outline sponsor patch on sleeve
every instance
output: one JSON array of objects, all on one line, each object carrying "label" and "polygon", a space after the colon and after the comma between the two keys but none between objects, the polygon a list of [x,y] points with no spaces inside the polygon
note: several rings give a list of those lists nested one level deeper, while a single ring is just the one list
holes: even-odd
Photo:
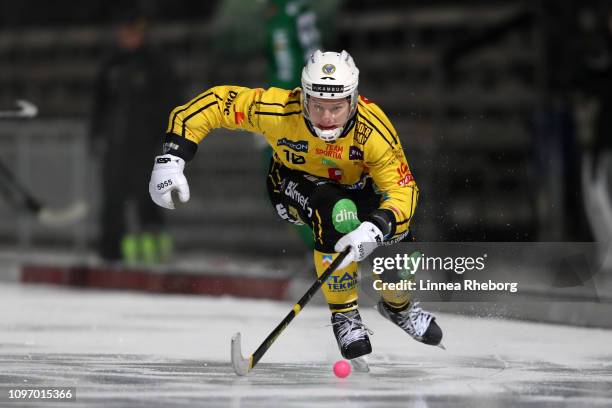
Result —
[{"label": "sponsor patch on sleeve", "polygon": [[409,184],[410,182],[414,180],[414,178],[407,164],[405,163],[401,163],[399,167],[396,170],[399,176],[397,183],[400,186],[405,186]]},{"label": "sponsor patch on sleeve", "polygon": [[235,123],[239,125],[243,122],[245,118],[245,114],[242,112],[240,112],[236,111],[234,117],[235,115]]}]

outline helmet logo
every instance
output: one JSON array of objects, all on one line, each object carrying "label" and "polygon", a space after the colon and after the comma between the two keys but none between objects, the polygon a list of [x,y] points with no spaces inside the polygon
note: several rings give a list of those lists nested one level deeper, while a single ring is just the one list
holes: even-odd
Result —
[{"label": "helmet logo", "polygon": [[333,64],[325,64],[322,68],[322,72],[327,75],[331,75],[335,72],[336,68]]},{"label": "helmet logo", "polygon": [[316,84],[312,84],[312,91],[314,92],[325,93],[333,93],[331,94],[339,93],[343,93],[344,91],[344,85],[338,85]]}]

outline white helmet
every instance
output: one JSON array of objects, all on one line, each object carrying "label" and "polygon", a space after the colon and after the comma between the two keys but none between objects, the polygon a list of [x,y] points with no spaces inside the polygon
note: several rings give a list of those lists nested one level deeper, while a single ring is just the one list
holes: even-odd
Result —
[{"label": "white helmet", "polygon": [[305,118],[314,130],[317,136],[326,142],[333,142],[341,135],[345,128],[346,121],[341,127],[329,130],[324,130],[316,127],[312,124],[308,107],[308,97],[315,97],[329,99],[348,99],[350,106],[350,112],[347,118],[347,123],[353,116],[357,108],[358,100],[358,80],[359,72],[351,56],[344,49],[341,53],[333,52],[323,52],[316,50],[308,59],[301,76],[302,90],[302,105]]}]

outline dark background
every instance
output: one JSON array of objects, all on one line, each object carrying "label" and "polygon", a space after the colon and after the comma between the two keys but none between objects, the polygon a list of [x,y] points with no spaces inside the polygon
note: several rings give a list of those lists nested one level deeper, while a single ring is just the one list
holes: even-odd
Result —
[{"label": "dark background", "polygon": [[[610,51],[609,6],[607,1],[406,1],[363,0],[351,1],[315,2],[326,49],[349,50],[361,71],[360,92],[380,105],[396,127],[422,193],[413,226],[417,239],[424,241],[589,241],[595,239],[592,226],[599,218],[587,214],[584,191],[585,159],[590,163],[610,148],[610,136],[606,136],[610,105],[612,58]],[[0,128],[2,158],[17,157],[22,161],[20,177],[48,201],[61,205],[71,198],[53,188],[52,175],[70,173],[75,186],[69,194],[88,197],[95,209],[96,187],[75,169],[58,166],[58,153],[68,163],[85,161],[78,149],[69,154],[71,143],[87,143],[86,125],[91,109],[93,80],[100,61],[109,51],[116,19],[127,9],[139,7],[152,18],[151,42],[175,68],[179,77],[176,93],[185,101],[217,83],[265,86],[266,63],[263,50],[263,2],[237,1],[146,1],[139,3],[98,1],[0,2],[0,102],[3,110],[19,99],[28,99],[39,105],[40,118],[29,122],[5,121]],[[274,216],[263,193],[263,175],[249,136],[229,136],[220,130],[201,144],[199,156],[188,167],[193,200],[167,217],[180,250],[236,248],[266,254],[300,253],[304,248]],[[0,239],[7,244],[85,246],[97,236],[94,222],[57,233],[14,217],[0,229]],[[45,139],[45,130],[59,129],[57,139]],[[40,147],[51,142],[60,152]],[[165,128],[150,137],[162,139]],[[0,207],[3,214],[11,214],[11,209]]]}]

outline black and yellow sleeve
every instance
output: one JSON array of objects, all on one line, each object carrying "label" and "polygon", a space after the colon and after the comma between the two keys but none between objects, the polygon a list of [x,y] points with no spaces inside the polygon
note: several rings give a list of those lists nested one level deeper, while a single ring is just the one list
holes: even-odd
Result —
[{"label": "black and yellow sleeve", "polygon": [[187,103],[177,107],[171,112],[164,145],[164,152],[174,154],[188,160],[192,158],[195,153],[198,144],[208,135],[211,130],[216,128],[241,129],[258,132],[260,131],[257,117],[254,113],[254,109],[265,90],[259,88],[253,89],[236,86],[216,86],[202,93]]},{"label": "black and yellow sleeve", "polygon": [[395,130],[386,115],[376,105],[372,104],[367,107],[367,114],[362,115],[360,119],[365,121],[374,131],[368,139],[365,146],[366,164],[370,174],[383,197],[379,209],[372,214],[372,221],[381,224],[381,220],[388,220],[388,225],[386,239],[390,240],[405,233],[414,214],[418,200],[419,190],[407,161],[398,136]]}]

